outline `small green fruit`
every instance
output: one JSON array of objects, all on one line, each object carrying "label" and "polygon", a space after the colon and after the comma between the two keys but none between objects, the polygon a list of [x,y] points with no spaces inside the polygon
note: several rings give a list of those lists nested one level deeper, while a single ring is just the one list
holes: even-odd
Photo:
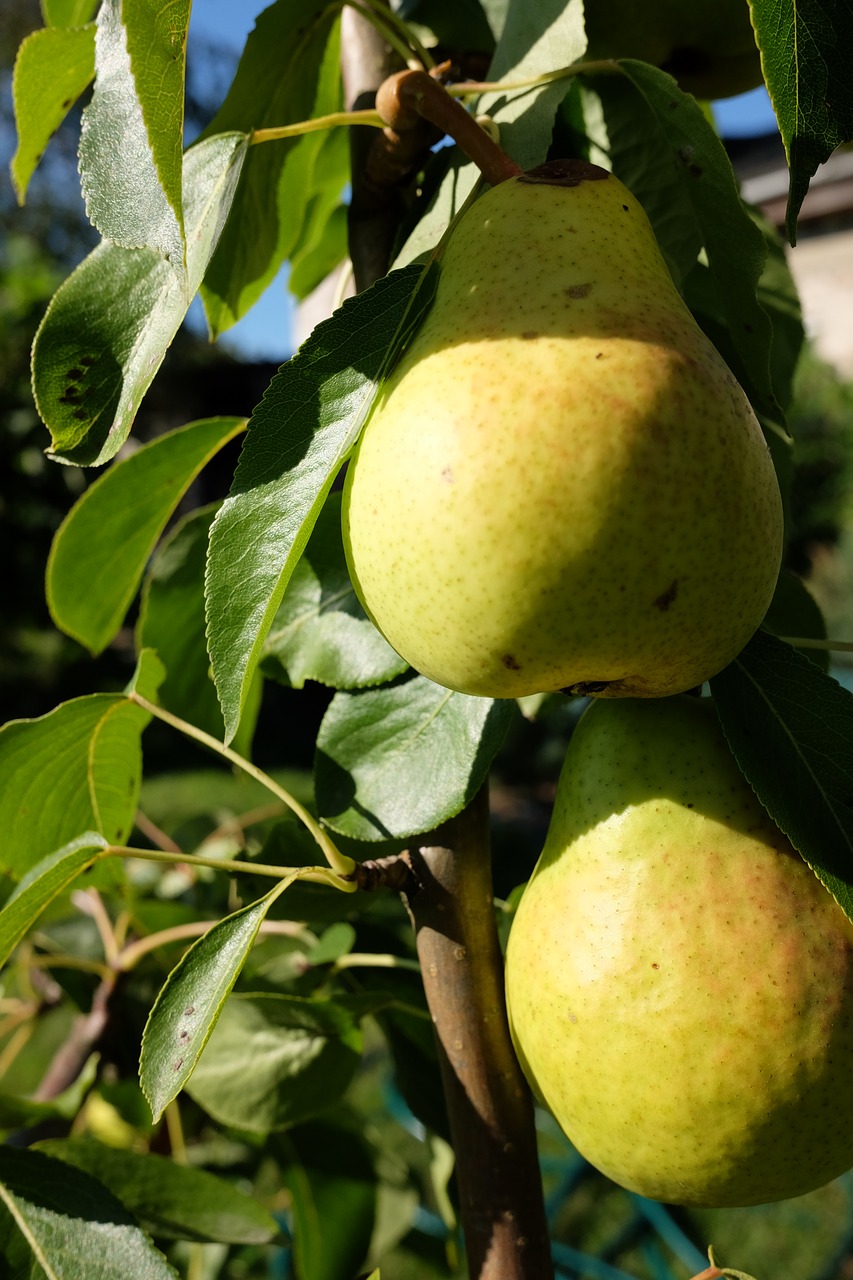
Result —
[{"label": "small green fruit", "polygon": [[588,40],[587,59],[634,57],[661,67],[673,75],[683,89],[705,99],[723,98],[747,91],[762,84],[760,57],[755,41],[747,0],[716,0],[712,3],[696,3],[689,0],[652,0],[641,5],[634,0],[585,0],[584,8]]},{"label": "small green fruit", "polygon": [[609,696],[663,696],[696,687],[733,659],[760,623],[772,596],[781,558],[782,512],[775,472],[759,425],[741,388],[688,311],[673,284],[643,209],[619,180],[596,166],[570,161],[552,163],[494,187],[467,212],[449,240],[434,306],[381,393],[349,468],[343,503],[344,540],[353,582],[365,609],[393,647],[415,668],[441,685],[469,694],[506,698],[566,688]]},{"label": "small green fruit", "polygon": [[687,1205],[743,1206],[796,1196],[822,1185],[853,1164],[853,924],[764,811],[732,759],[710,700],[682,697],[663,701],[596,703],[585,713],[571,741],[544,850],[512,924],[506,963],[507,999],[514,1043],[530,1084],[580,1151],[615,1182],[651,1198]]}]

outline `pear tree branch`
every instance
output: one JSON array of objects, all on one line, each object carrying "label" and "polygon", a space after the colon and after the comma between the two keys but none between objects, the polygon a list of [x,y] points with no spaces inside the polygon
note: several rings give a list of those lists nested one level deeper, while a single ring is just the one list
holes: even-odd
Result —
[{"label": "pear tree branch", "polygon": [[549,1280],[553,1273],[538,1163],[532,1099],[510,1041],[503,987],[503,965],[495,922],[490,859],[488,795],[485,786],[467,809],[410,850],[409,858],[418,887],[405,893],[413,923],[426,996],[434,1026],[453,1145],[470,1280]]}]

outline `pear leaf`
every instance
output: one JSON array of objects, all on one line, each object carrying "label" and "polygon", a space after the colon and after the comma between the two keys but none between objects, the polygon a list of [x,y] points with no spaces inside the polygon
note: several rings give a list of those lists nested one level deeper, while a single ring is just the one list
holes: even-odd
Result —
[{"label": "pear leaf", "polygon": [[36,1149],[90,1175],[112,1190],[149,1233],[159,1238],[210,1241],[238,1244],[265,1244],[279,1235],[275,1219],[260,1205],[231,1182],[200,1169],[180,1164],[163,1156],[111,1147],[85,1135],[68,1139],[48,1139],[38,1143]]},{"label": "pear leaf", "polygon": [[[124,694],[93,694],[68,701],[38,719],[11,721],[0,729],[0,769],[5,783],[0,791],[0,828],[5,832],[0,866],[18,878],[45,858],[86,832],[96,831],[109,843],[122,844],[132,828],[141,778],[140,735],[151,717]],[[129,688],[152,698],[164,672],[155,654],[144,653]]]},{"label": "pear leaf", "polygon": [[99,465],[111,459],[126,440],[143,397],[162,362],[204,274],[228,212],[249,142],[245,134],[219,135],[192,147],[184,157],[184,211],[187,234],[188,285],[182,285],[171,266],[154,249],[125,249],[106,241],[97,247],[64,282],[54,296],[37,333],[32,357],[33,391],[37,407],[52,436],[52,453],[58,460],[78,465]]},{"label": "pear leaf", "polygon": [[46,595],[54,624],[95,653],[101,652],[116,633],[135,594],[155,544],[182,497],[207,462],[246,425],[238,418],[216,418],[192,423],[157,437],[114,465],[90,485],[68,514],[54,537],[47,568]]},{"label": "pear leaf", "polygon": [[853,9],[848,2],[828,4],[823,0],[749,0],[756,40],[761,54],[763,73],[785,147],[790,173],[786,231],[791,246],[796,243],[798,217],[812,175],[840,144],[853,141],[853,94],[850,82],[850,50],[853,46]]},{"label": "pear leaf", "polygon": [[143,1036],[140,1064],[140,1082],[156,1123],[165,1108],[183,1088],[194,1071],[268,911],[278,896],[299,873],[295,872],[284,878],[264,897],[218,922],[187,951],[167,979],[150,1013]]},{"label": "pear leaf", "polygon": [[736,660],[710,681],[724,733],[742,769],[763,805],[853,921],[853,695],[802,653],[766,631],[758,631]]},{"label": "pear leaf", "polygon": [[19,883],[0,911],[0,965],[4,964],[14,949],[26,934],[46,907],[108,848],[107,841],[96,832],[87,832],[35,864]]},{"label": "pear leaf", "polygon": [[[247,993],[230,996],[187,1090],[192,1098],[220,1123],[255,1133],[266,1133],[301,1123],[335,1104],[353,1078],[361,1059],[362,1036],[358,1021],[342,1003],[277,994]],[[246,1073],[247,1056],[252,1062],[252,1072]]]},{"label": "pear leaf", "polygon": [[0,1196],[3,1236],[8,1239],[11,1227],[15,1262],[7,1274],[36,1275],[51,1280],[80,1280],[83,1275],[105,1280],[126,1280],[130,1275],[145,1280],[177,1280],[177,1274],[123,1205],[102,1184],[87,1174],[39,1152],[4,1146],[0,1150]]},{"label": "pear leaf", "polygon": [[23,41],[16,57],[13,80],[13,95],[18,144],[10,165],[12,178],[18,202],[23,205],[29,182],[50,140],[71,108],[93,79],[95,68],[95,25],[73,28],[54,26],[34,32]]},{"label": "pear leaf", "polygon": [[341,493],[330,493],[306,548],[291,578],[264,647],[262,665],[264,673],[274,676],[283,669],[291,686],[301,688],[308,679],[342,690],[379,684],[403,673],[409,665],[394,651],[365,614],[351,584],[344,553],[341,531]]},{"label": "pear leaf", "polygon": [[389,276],[347,302],[331,318],[318,326],[294,358],[277,372],[251,419],[232,489],[217,516],[211,532],[207,581],[208,646],[229,740],[235,732],[265,640],[294,567],[304,548],[333,480],[356,441],[389,360],[389,353],[406,335],[431,299],[433,274],[424,279],[423,268],[412,266]]},{"label": "pear leaf", "polygon": [[337,694],[327,710],[318,735],[315,768],[317,806],[327,826],[340,833],[360,840],[379,841],[428,831],[462,810],[479,788],[507,730],[513,707],[511,701],[471,697],[442,688],[424,677],[416,676],[379,689]]},{"label": "pear leaf", "polygon": [[182,204],[184,61],[191,0],[170,0],[153,5],[150,0],[103,0],[98,16],[96,42],[96,75],[94,95],[83,114],[80,148],[81,185],[89,218],[104,237],[125,248],[150,248],[167,258],[183,285],[187,285]]}]

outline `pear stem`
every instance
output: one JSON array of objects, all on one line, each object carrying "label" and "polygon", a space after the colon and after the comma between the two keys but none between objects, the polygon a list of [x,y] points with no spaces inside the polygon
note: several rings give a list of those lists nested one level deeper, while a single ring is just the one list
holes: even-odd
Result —
[{"label": "pear stem", "polygon": [[478,166],[486,180],[494,186],[523,172],[463,106],[451,96],[437,78],[446,68],[443,64],[432,73],[411,69],[392,74],[380,87],[376,96],[376,109],[391,130],[400,135],[413,129],[423,119],[454,139],[467,156]]},{"label": "pear stem", "polygon": [[488,794],[484,786],[467,809],[409,850],[409,859],[418,888],[405,890],[413,923],[425,992],[437,1039],[441,1073],[456,1160],[456,1172],[470,1280],[551,1280],[553,1271],[538,1163],[532,1099],[511,1044],[505,1005],[502,958],[496,929],[491,875]]}]

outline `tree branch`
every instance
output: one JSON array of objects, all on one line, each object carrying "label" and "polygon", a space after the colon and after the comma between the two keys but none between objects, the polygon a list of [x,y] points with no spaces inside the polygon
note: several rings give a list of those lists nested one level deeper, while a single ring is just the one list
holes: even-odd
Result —
[{"label": "tree branch", "polygon": [[495,924],[490,859],[488,796],[484,787],[469,807],[409,853],[420,888],[406,895],[415,930],[425,990],[438,1042],[440,1064],[456,1160],[456,1171],[471,1280],[548,1280],[553,1274],[538,1162],[531,1096],[513,1051],[507,1022],[503,983],[503,963]]}]

